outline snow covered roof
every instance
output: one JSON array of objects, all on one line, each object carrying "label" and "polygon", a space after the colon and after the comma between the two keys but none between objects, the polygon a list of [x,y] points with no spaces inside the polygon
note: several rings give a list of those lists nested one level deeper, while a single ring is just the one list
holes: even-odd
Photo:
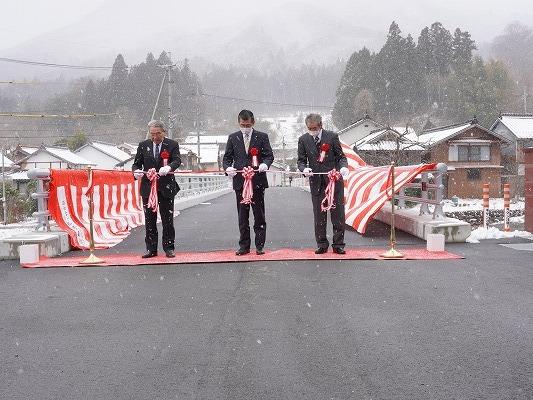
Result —
[{"label": "snow covered roof", "polygon": [[43,148],[49,153],[69,163],[79,165],[95,165],[95,164],[76,154],[66,148],[50,147]]},{"label": "snow covered roof", "polygon": [[116,159],[121,162],[126,160],[131,157],[131,155],[118,148],[116,145],[111,144],[102,142],[95,141],[88,144],[91,145],[95,148],[108,155]]},{"label": "snow covered roof", "polygon": [[[200,144],[200,163],[217,163],[219,159],[219,149],[218,145],[214,144]],[[186,144],[181,144],[180,146],[180,150],[192,151],[195,155],[198,151],[197,145],[193,144],[190,145]]]},{"label": "snow covered roof", "polygon": [[16,171],[18,172],[11,173],[9,176],[12,180],[17,181],[17,180],[24,181],[29,180],[28,176],[27,175],[27,171]]},{"label": "snow covered roof", "polygon": [[[533,114],[502,114],[499,119],[517,138],[522,139],[533,139]],[[491,131],[492,130],[498,121],[491,127]]]},{"label": "snow covered roof", "polygon": [[[407,139],[394,129],[389,128],[378,130],[373,132],[356,142],[356,146],[357,150],[366,151],[388,150],[393,151],[397,150],[397,146],[401,150],[419,151],[424,150],[422,146],[418,145],[416,141],[414,142]],[[393,135],[399,138],[399,144],[397,144],[396,140],[391,140],[389,135]]]},{"label": "snow covered roof", "polygon": [[[385,140],[384,141],[372,142],[362,144],[357,146],[357,151],[397,151],[397,141]],[[399,149],[409,151],[421,151],[425,149],[421,146],[410,142],[399,142]]]},{"label": "snow covered roof", "polygon": [[428,146],[429,145],[434,145],[452,137],[469,127],[474,126],[469,122],[460,124],[452,125],[444,127],[436,128],[427,131],[423,131],[418,137],[418,142],[422,145]]},{"label": "snow covered roof", "polygon": [[338,131],[339,135],[349,130],[366,122],[371,122],[377,126],[380,127],[384,127],[386,126],[372,119],[367,115],[364,115],[366,116],[358,120],[352,124]]},{"label": "snow covered roof", "polygon": [[2,165],[2,161],[4,166],[5,167],[11,167],[13,165],[13,161],[8,158],[3,156],[4,155],[0,155],[0,168]]},{"label": "snow covered roof", "polygon": [[402,135],[402,137],[411,141],[416,142],[418,141],[418,136],[415,130],[411,127],[407,125],[408,126],[393,126],[392,129],[396,131]]},{"label": "snow covered roof", "polygon": [[24,152],[28,154],[32,154],[38,150],[40,148],[38,147],[22,146],[18,147]]}]

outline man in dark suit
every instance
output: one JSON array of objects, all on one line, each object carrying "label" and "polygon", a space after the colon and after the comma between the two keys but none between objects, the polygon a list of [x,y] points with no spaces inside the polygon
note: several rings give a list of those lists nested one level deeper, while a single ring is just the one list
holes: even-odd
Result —
[{"label": "man in dark suit", "polygon": [[146,231],[145,240],[147,251],[142,257],[149,258],[157,256],[158,238],[157,223],[157,213],[147,206],[151,189],[151,183],[145,172],[152,168],[158,171],[159,178],[157,184],[158,206],[161,217],[163,230],[162,239],[162,246],[168,259],[175,257],[174,249],[175,231],[173,223],[174,211],[174,198],[180,189],[173,173],[181,164],[178,142],[165,137],[166,130],[164,124],[160,121],[152,121],[148,124],[150,139],[140,142],[137,151],[132,167],[136,179],[141,179],[141,185],[140,190],[144,208]]},{"label": "man in dark suit", "polygon": [[253,166],[253,154],[257,154],[257,166],[252,180],[253,188],[252,208],[254,217],[254,226],[256,254],[260,255],[264,254],[264,246],[266,238],[266,230],[264,192],[268,185],[266,173],[274,159],[269,139],[267,134],[254,130],[253,126],[255,122],[253,113],[248,110],[242,110],[238,116],[240,130],[229,135],[223,160],[223,166],[227,175],[233,177],[233,188],[236,194],[239,230],[240,231],[239,248],[235,255],[249,254],[251,244],[249,218],[250,204],[242,204],[244,178],[241,173],[236,173],[237,170],[241,170],[245,167]]},{"label": "man in dark suit", "polygon": [[[327,212],[321,211],[321,203],[325,196],[325,190],[328,184],[329,180],[327,175],[313,175],[313,173],[321,173],[328,172],[334,168],[339,171],[343,178],[348,175],[347,161],[336,133],[322,129],[322,117],[317,114],[309,114],[305,120],[308,132],[299,137],[298,146],[298,169],[309,177],[314,217],[314,224],[315,236],[318,247],[314,253],[322,254],[327,252],[329,244],[326,234],[327,222]],[[345,220],[344,201],[344,188],[342,178],[335,182],[335,194],[334,198],[335,208],[330,209],[330,216],[333,227],[333,236],[332,247],[334,252],[338,254],[345,254],[344,245]]]}]

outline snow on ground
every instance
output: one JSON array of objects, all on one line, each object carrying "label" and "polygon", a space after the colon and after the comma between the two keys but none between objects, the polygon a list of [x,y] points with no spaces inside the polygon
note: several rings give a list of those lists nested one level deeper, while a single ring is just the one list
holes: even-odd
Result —
[{"label": "snow on ground", "polygon": [[[463,199],[459,198],[457,207],[453,204],[452,200],[446,198],[443,202],[443,208],[444,212],[464,211],[473,210],[483,210],[483,199]],[[489,203],[489,209],[498,209],[503,210],[503,205],[504,203],[503,198],[490,198]],[[524,199],[518,200],[511,200],[510,209],[513,210],[523,210],[525,206]]]},{"label": "snow on ground", "polygon": [[491,239],[498,239],[505,238],[520,237],[528,239],[533,240],[533,234],[526,231],[514,231],[508,232],[502,231],[494,227],[490,227],[486,229],[482,227],[479,227],[471,232],[471,234],[466,240],[466,242],[471,243],[479,243],[480,240]]}]

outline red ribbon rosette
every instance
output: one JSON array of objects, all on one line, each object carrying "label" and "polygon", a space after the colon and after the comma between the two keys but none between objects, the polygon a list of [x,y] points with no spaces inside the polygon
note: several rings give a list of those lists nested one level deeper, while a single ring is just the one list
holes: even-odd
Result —
[{"label": "red ribbon rosette", "polygon": [[252,165],[254,168],[258,168],[259,164],[258,158],[259,152],[259,151],[256,147],[252,147],[249,152],[252,157]]},{"label": "red ribbon rosette", "polygon": [[170,153],[165,149],[160,154],[160,156],[163,161],[163,166],[167,166],[168,165],[168,161],[170,157]]},{"label": "red ribbon rosette", "polygon": [[317,161],[321,163],[324,162],[326,155],[330,148],[330,145],[327,143],[322,143],[320,147],[320,153]]}]

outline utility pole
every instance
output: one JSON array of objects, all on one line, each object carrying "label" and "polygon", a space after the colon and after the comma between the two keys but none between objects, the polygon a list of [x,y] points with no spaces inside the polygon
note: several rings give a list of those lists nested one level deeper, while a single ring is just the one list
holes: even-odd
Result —
[{"label": "utility pole", "polygon": [[527,97],[526,88],[524,88],[524,96],[523,94],[524,102],[524,114],[527,114]]},{"label": "utility pole", "polygon": [[200,142],[200,129],[199,124],[200,126],[200,120],[199,115],[200,117],[200,112],[199,107],[200,109],[199,92],[199,85],[197,80],[196,85],[196,94],[195,98],[196,106],[196,119],[195,124],[196,122],[197,140],[197,150],[198,162],[200,162],[200,157],[201,157],[200,153],[201,149]]},{"label": "utility pole", "polygon": [[1,154],[2,158],[2,191],[3,213],[3,224],[6,225],[7,223],[7,201],[6,197],[5,178],[5,148],[6,147],[2,146]]},{"label": "utility pole", "polygon": [[[168,136],[171,140],[173,137],[172,131],[173,129],[173,120],[172,109],[171,86],[174,82],[171,75],[172,70],[177,66],[172,63],[171,52],[167,52],[170,62],[171,63],[162,65],[158,65],[158,67],[165,69],[166,73],[167,81],[168,107]],[[157,108],[157,102],[156,105]]]},{"label": "utility pole", "polygon": [[[286,163],[285,148],[286,144],[284,134],[282,137],[282,153],[283,167],[285,171],[286,169]],[[282,173],[282,187],[285,187],[286,183],[285,182],[285,175],[287,174]]]}]

